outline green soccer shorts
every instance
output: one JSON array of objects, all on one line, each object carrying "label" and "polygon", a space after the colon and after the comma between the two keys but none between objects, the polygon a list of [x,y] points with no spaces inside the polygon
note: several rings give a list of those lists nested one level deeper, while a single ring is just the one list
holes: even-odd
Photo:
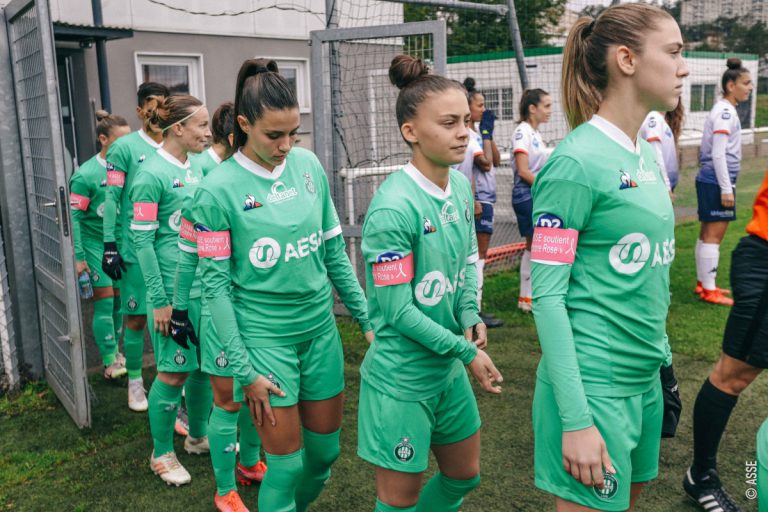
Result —
[{"label": "green soccer shorts", "polygon": [[583,506],[605,511],[624,511],[629,508],[631,483],[649,482],[657,477],[663,410],[663,400],[660,381],[650,390],[642,394],[626,397],[587,396],[587,402],[593,416],[594,423],[605,441],[610,459],[617,473],[608,477],[603,490],[583,485],[564,469],[562,454],[562,430],[559,412],[551,384],[537,379],[533,402],[534,453],[535,486],[563,499]]},{"label": "green soccer shorts", "polygon": [[421,401],[402,401],[378,390],[365,379],[361,381],[358,418],[358,455],[363,459],[382,468],[408,473],[420,473],[427,469],[431,445],[452,444],[469,438],[479,430],[481,422],[476,400],[466,372],[462,371],[438,394]]},{"label": "green soccer shorts", "polygon": [[123,273],[120,282],[121,296],[121,306],[123,315],[147,315],[148,311],[147,302],[147,292],[146,287],[141,269],[139,263],[125,263],[126,269]]},{"label": "green soccer shorts", "polygon": [[217,334],[210,311],[205,311],[200,318],[200,330],[196,331],[200,340],[201,368],[204,373],[215,376],[232,378],[233,374],[231,366],[223,343]]},{"label": "green soccer shorts", "polygon": [[[155,357],[157,371],[170,373],[191,372],[199,368],[199,349],[188,340],[189,349],[185,349],[179,345],[169,336],[165,336],[154,330],[154,322],[153,309],[148,307],[147,318],[147,327],[150,331]],[[197,333],[199,328],[200,310],[200,299],[192,299],[189,303],[188,317]]]},{"label": "green soccer shorts", "polygon": [[101,264],[102,263],[103,247],[100,241],[96,242],[82,240],[82,245],[86,261],[90,270],[90,277],[93,288],[113,287],[114,284],[111,278],[103,272]]}]

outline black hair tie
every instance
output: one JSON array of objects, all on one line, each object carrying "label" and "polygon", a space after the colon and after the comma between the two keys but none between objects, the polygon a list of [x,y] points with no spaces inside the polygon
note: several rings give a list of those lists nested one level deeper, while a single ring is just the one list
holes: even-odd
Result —
[{"label": "black hair tie", "polygon": [[593,18],[589,25],[586,27],[583,33],[583,38],[585,38],[589,37],[592,33],[594,29],[596,23],[596,19]]}]

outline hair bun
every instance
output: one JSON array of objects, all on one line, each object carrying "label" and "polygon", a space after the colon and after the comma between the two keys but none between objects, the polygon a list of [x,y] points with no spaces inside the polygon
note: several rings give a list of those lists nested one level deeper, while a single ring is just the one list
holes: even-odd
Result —
[{"label": "hair bun", "polygon": [[466,77],[463,82],[463,85],[469,94],[470,93],[474,92],[476,89],[476,82],[474,78],[470,77]]},{"label": "hair bun", "polygon": [[95,111],[95,115],[97,122],[99,122],[109,117],[111,115],[108,111],[101,109]]},{"label": "hair bun", "polygon": [[397,55],[391,62],[389,70],[389,78],[392,84],[396,86],[398,89],[402,89],[412,82],[423,76],[429,75],[429,68],[422,60],[406,55]]},{"label": "hair bun", "polygon": [[732,57],[727,59],[727,63],[726,64],[729,70],[738,70],[742,68],[742,60],[736,57]]}]

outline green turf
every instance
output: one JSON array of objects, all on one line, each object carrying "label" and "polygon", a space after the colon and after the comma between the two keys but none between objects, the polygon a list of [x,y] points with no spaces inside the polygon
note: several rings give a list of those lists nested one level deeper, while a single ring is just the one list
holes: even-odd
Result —
[{"label": "green turf", "polygon": [[[151,446],[146,415],[127,410],[125,384],[107,384],[97,375],[90,380],[94,391],[93,428],[81,431],[76,429],[45,384],[29,385],[17,399],[0,399],[0,510],[134,510],[211,510],[214,485],[208,458],[184,454],[180,437],[175,440],[180,459],[193,476],[193,485],[170,489],[148,470]],[[519,313],[515,307],[518,287],[518,275],[512,271],[486,279],[487,307],[507,322],[504,328],[491,331],[489,352],[505,377],[503,396],[497,397],[477,392],[483,422],[482,485],[466,501],[463,512],[551,511],[552,499],[533,487],[532,440],[530,408],[539,350],[532,318]],[[660,478],[643,494],[636,511],[669,512],[697,510],[683,496],[679,483],[690,459],[692,406],[696,393],[718,353],[727,309],[698,303],[691,292],[695,277],[692,251],[699,224],[689,223],[678,226],[676,259],[672,269],[672,303],[669,331],[685,409],[677,438],[662,442]],[[346,349],[347,396],[341,454],[327,488],[313,509],[318,511],[363,512],[373,509],[375,492],[372,468],[356,457],[356,402],[359,386],[358,368],[367,346],[355,327],[346,321],[339,322]],[[721,446],[720,469],[726,485],[747,510],[756,510],[756,503],[745,500],[744,463],[755,459],[754,435],[768,411],[768,384],[762,378],[743,394]],[[743,233],[750,205],[762,177],[762,162],[747,161],[737,189],[740,218],[729,230],[722,252],[720,286],[727,285],[730,251]],[[692,168],[683,170],[676,203],[681,206],[695,205]],[[257,487],[242,489],[242,495],[251,510],[256,510]],[[152,376],[145,372],[148,383]]]}]

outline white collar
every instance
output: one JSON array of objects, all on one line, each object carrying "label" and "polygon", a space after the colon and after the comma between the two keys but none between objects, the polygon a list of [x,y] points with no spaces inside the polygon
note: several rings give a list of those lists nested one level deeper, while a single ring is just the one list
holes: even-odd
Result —
[{"label": "white collar", "polygon": [[265,168],[247,157],[243,154],[241,148],[234,154],[234,158],[237,163],[244,168],[257,176],[274,181],[278,179],[285,170],[287,159],[281,164],[275,167],[272,172],[269,171]]},{"label": "white collar", "polygon": [[634,154],[640,154],[639,136],[634,143],[633,143],[629,136],[614,124],[595,113],[588,123],[598,129],[615,142]]},{"label": "white collar", "polygon": [[423,175],[411,162],[408,162],[403,169],[406,174],[426,193],[441,200],[445,200],[449,198],[451,194],[451,190],[450,179],[445,190],[442,189]]},{"label": "white collar", "polygon": [[146,133],[143,129],[143,128],[138,131],[140,137],[146,142],[156,148],[158,148],[162,147],[162,143],[158,143],[154,141],[151,137],[149,137]]},{"label": "white collar", "polygon": [[189,156],[184,164],[164,149],[160,147],[157,152],[160,156],[170,163],[185,170],[190,168],[190,161]]},{"label": "white collar", "polygon": [[96,156],[97,161],[102,167],[106,168],[107,164],[106,160],[100,156],[101,155],[97,153]]},{"label": "white collar", "polygon": [[212,160],[217,164],[221,164],[222,160],[214,150],[213,147],[209,147],[207,151]]}]

